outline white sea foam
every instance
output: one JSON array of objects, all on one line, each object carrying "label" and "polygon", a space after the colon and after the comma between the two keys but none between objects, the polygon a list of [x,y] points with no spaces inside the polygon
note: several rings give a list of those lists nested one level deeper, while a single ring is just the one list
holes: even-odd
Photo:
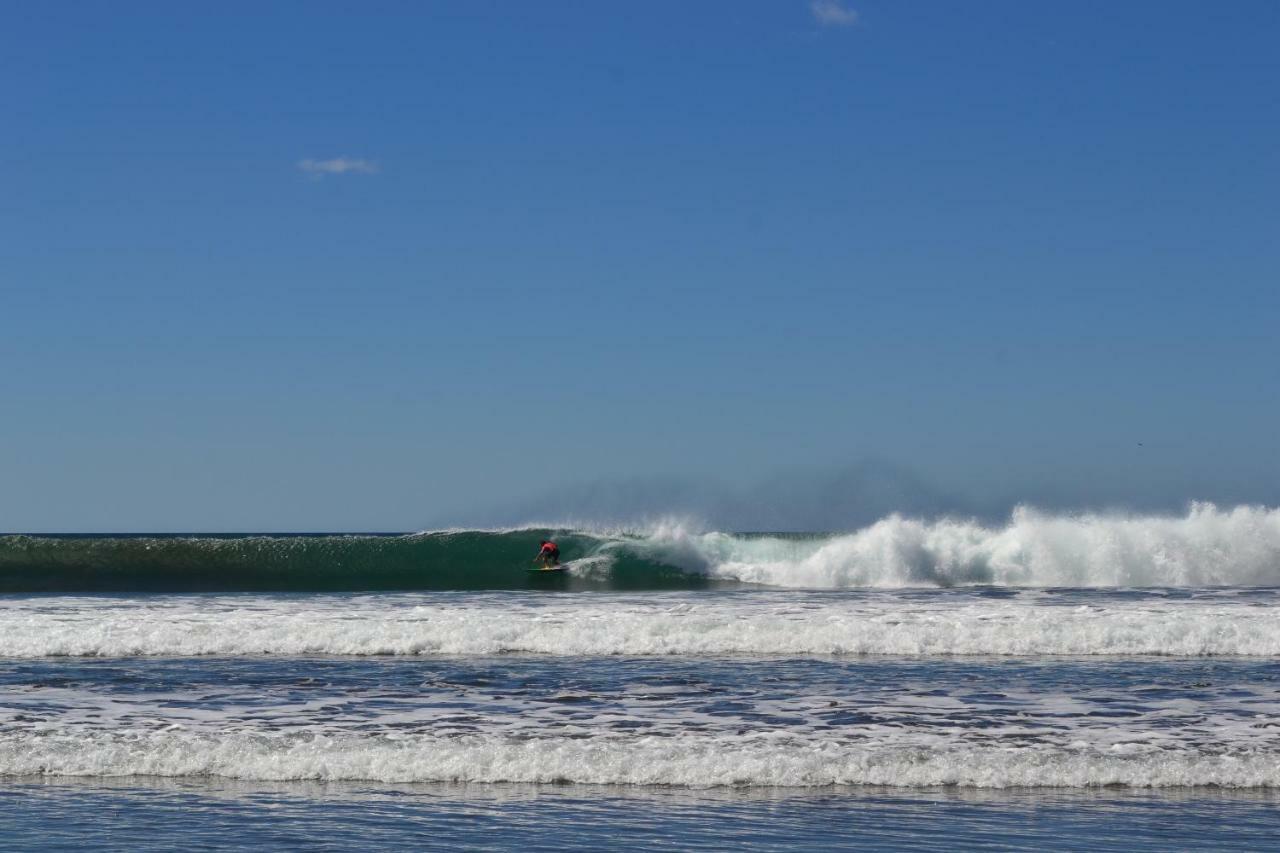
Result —
[{"label": "white sea foam", "polygon": [[905,655],[1079,655],[1280,656],[1280,610],[1274,597],[1240,596],[1224,593],[1169,599],[1148,595],[1132,600],[1116,594],[1056,595],[1033,592],[998,600],[958,593],[759,593],[728,595],[673,594],[637,596],[618,595],[450,594],[284,597],[254,596],[167,596],[163,598],[37,598],[0,600],[0,656],[23,658],[50,656],[333,655],[482,655],[508,653],[556,655]]},{"label": "white sea foam", "polygon": [[930,522],[892,515],[861,531],[825,538],[746,537],[696,531],[674,522],[655,525],[639,540],[617,547],[632,548],[667,562],[714,576],[774,586],[816,588],[945,586],[984,584],[1030,587],[1269,586],[1280,585],[1280,509],[1249,506],[1221,509],[1210,503],[1196,503],[1182,516],[1101,514],[1055,515],[1019,507],[1005,526],[990,527],[971,520],[944,519]]},{"label": "white sea foam", "polygon": [[1239,788],[1280,787],[1280,761],[1275,753],[1171,750],[1137,744],[1099,749],[1087,746],[915,745],[796,737],[783,732],[662,737],[524,738],[480,735],[456,737],[331,735],[303,733],[209,734],[174,731],[83,731],[62,729],[35,736],[0,732],[0,776],[44,774],[58,776],[210,776],[249,780],[366,780],[382,782],[570,782],[604,784],[706,786],[814,786],[864,784],[912,787],[946,785],[996,788],[1020,786],[1075,787],[1110,785],[1153,787],[1208,785]]}]

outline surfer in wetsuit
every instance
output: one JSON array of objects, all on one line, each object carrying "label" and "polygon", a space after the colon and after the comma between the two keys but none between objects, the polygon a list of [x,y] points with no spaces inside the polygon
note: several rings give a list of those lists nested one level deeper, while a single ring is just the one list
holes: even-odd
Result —
[{"label": "surfer in wetsuit", "polygon": [[541,562],[543,568],[553,568],[559,565],[559,560],[560,554],[558,546],[554,542],[546,540],[540,540],[540,551],[534,562]]}]

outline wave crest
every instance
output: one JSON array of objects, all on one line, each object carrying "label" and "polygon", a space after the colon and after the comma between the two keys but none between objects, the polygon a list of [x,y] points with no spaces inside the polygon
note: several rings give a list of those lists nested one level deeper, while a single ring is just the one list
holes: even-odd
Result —
[{"label": "wave crest", "polygon": [[[0,592],[271,591],[458,590],[542,588],[629,590],[688,589],[749,584],[788,588],[935,587],[982,585],[1021,587],[1179,587],[1280,585],[1280,510],[1252,505],[1223,509],[1209,503],[1196,503],[1182,516],[1103,514],[1052,514],[1020,506],[1001,527],[964,519],[921,520],[893,514],[861,530],[839,534],[730,534],[670,521],[635,530],[533,527],[493,531],[457,530],[399,536],[123,537],[0,537]],[[571,571],[555,578],[527,573],[540,537],[557,539]]]},{"label": "wave crest", "polygon": [[780,587],[829,588],[988,585],[1020,587],[1135,587],[1280,586],[1280,510],[1245,505],[1223,510],[1210,503],[1195,503],[1182,517],[1109,514],[1053,515],[1022,506],[1015,510],[1008,524],[997,528],[972,520],[945,519],[928,521],[893,515],[854,533],[820,538],[735,537],[720,533],[691,534],[677,527],[657,529],[645,546],[673,563],[720,578]]}]

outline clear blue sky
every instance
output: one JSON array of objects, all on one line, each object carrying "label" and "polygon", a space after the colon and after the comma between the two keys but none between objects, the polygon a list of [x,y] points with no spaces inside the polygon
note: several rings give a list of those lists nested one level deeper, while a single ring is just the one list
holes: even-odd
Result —
[{"label": "clear blue sky", "polygon": [[0,46],[0,530],[410,529],[587,484],[681,481],[744,491],[771,477],[816,475],[874,461],[906,470],[959,501],[1178,507],[1190,499],[1280,503],[1280,3],[1260,2],[742,2],[7,3]]}]

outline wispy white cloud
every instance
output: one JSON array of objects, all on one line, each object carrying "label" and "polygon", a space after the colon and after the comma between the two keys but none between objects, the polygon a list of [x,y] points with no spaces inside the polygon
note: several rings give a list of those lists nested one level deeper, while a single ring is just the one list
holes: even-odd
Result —
[{"label": "wispy white cloud", "polygon": [[363,159],[339,157],[327,160],[307,159],[300,160],[297,165],[300,170],[315,177],[321,177],[325,175],[358,174],[374,174],[379,170],[376,162]]},{"label": "wispy white cloud", "polygon": [[820,26],[835,27],[844,27],[851,26],[857,22],[858,18],[857,12],[844,6],[839,0],[811,0],[810,9],[814,18]]}]

